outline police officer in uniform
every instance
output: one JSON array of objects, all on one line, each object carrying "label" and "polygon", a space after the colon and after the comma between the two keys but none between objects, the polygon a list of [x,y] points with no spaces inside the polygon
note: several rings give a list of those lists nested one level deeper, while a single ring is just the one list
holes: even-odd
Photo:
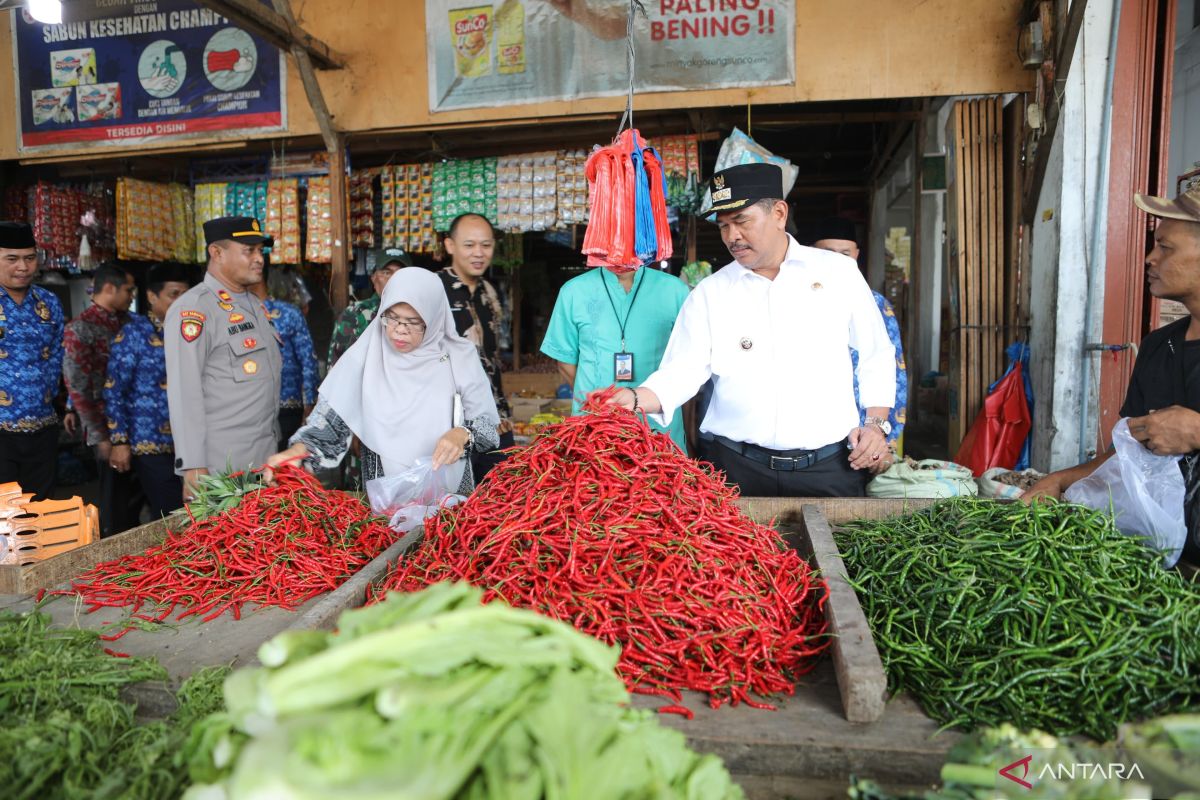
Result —
[{"label": "police officer in uniform", "polygon": [[278,338],[263,303],[247,289],[262,280],[264,234],[257,219],[246,217],[225,217],[203,223],[209,264],[204,281],[181,296],[169,309],[164,326],[169,411],[175,451],[175,471],[183,477],[185,501],[191,498],[200,475],[261,466],[275,450],[279,438],[277,421],[282,363]]}]

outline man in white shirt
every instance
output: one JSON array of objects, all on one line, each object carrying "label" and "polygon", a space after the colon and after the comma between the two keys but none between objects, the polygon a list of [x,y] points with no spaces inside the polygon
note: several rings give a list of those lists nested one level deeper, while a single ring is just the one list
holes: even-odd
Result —
[{"label": "man in white shirt", "polygon": [[[800,246],[785,230],[789,208],[783,197],[781,169],[768,163],[733,166],[714,175],[710,192],[722,237],[735,261],[701,282],[684,303],[659,369],[637,389],[620,389],[613,402],[665,424],[710,376],[714,381],[713,398],[700,428],[702,455],[719,468],[744,496],[863,496],[871,466],[887,456],[886,422],[896,396],[895,353],[868,285],[843,255]],[[860,397],[867,412],[865,424],[860,424],[849,348],[858,350]]]}]

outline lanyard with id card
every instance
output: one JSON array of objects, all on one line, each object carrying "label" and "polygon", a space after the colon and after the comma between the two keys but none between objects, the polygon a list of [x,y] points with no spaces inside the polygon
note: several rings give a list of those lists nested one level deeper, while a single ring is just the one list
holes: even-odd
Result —
[{"label": "lanyard with id card", "polygon": [[620,330],[621,342],[620,352],[614,353],[614,382],[634,382],[634,355],[626,350],[625,335],[626,327],[639,291],[645,279],[643,274],[639,275],[624,320],[620,317],[601,268],[599,276],[611,305]]}]

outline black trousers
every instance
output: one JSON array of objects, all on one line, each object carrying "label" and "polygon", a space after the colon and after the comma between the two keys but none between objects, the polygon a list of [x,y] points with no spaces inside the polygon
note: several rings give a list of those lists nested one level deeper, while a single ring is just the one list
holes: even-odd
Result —
[{"label": "black trousers", "polygon": [[60,428],[57,424],[35,432],[23,433],[0,431],[0,483],[17,482],[23,491],[34,495],[34,500],[48,500],[55,485],[59,434]]},{"label": "black trousers", "polygon": [[497,450],[482,453],[472,452],[471,457],[473,475],[477,486],[491,469],[505,460],[508,456],[500,451],[515,446],[515,441],[513,432],[508,432],[500,435],[500,444]]},{"label": "black trousers", "polygon": [[701,457],[723,471],[729,484],[737,484],[743,497],[863,497],[871,475],[867,470],[856,471],[849,466],[849,449],[838,453],[803,470],[792,471],[772,470],[767,465],[751,460],[718,442],[701,438],[700,443]]},{"label": "black trousers", "polygon": [[174,472],[174,455],[169,453],[162,454],[138,455],[132,458],[133,470],[136,475],[146,499],[153,520],[157,520],[182,507],[182,479]]},{"label": "black trousers", "polygon": [[291,437],[301,426],[303,422],[303,409],[281,408],[278,413],[278,422],[280,430],[279,452],[288,448],[288,441]]},{"label": "black trousers", "polygon": [[100,499],[99,506],[101,538],[121,533],[139,525],[141,508],[145,499],[138,480],[133,471],[121,473],[113,469],[108,462],[97,458],[96,463],[100,481]]}]

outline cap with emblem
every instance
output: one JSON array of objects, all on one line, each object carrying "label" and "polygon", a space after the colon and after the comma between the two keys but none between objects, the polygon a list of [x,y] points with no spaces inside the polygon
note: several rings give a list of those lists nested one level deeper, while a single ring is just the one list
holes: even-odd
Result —
[{"label": "cap with emblem", "polygon": [[1195,181],[1173,200],[1161,197],[1142,194],[1134,194],[1134,202],[1136,206],[1150,215],[1158,217],[1200,223],[1200,181]]},{"label": "cap with emblem", "polygon": [[222,241],[230,240],[248,244],[255,244],[264,243],[268,238],[257,219],[250,217],[223,217],[210,220],[203,224],[206,246]]},{"label": "cap with emblem", "polygon": [[9,249],[23,249],[36,248],[36,243],[31,226],[22,222],[0,221],[0,248]]},{"label": "cap with emblem", "polygon": [[715,173],[712,178],[710,188],[711,212],[719,212],[740,209],[765,198],[783,199],[783,173],[778,165],[764,163],[753,163],[733,166]]},{"label": "cap with emblem", "polygon": [[384,248],[377,248],[370,251],[368,256],[367,273],[372,273],[392,263],[397,263],[406,267],[413,266],[410,256],[403,249],[394,247],[386,247]]}]

